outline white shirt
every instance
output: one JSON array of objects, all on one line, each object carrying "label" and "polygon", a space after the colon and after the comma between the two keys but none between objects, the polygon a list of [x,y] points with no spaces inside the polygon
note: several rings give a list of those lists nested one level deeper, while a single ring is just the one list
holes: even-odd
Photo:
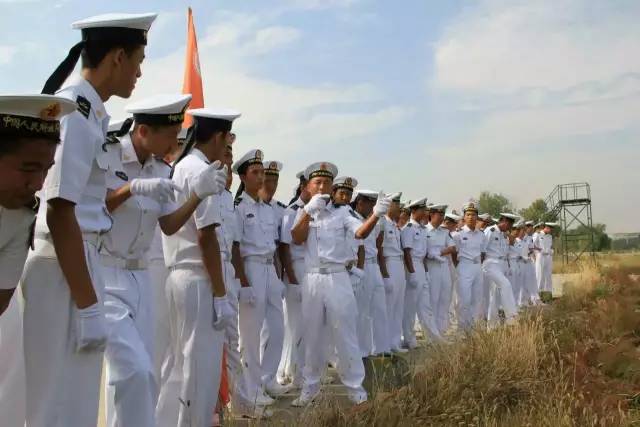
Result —
[{"label": "white shirt", "polygon": [[457,250],[459,259],[462,258],[475,262],[480,262],[481,253],[486,252],[486,238],[483,232],[479,230],[472,230],[466,225],[459,231],[453,237]]},{"label": "white shirt", "polygon": [[382,223],[382,231],[384,232],[384,236],[382,245],[383,249],[383,253],[385,257],[395,257],[403,255],[401,240],[401,230],[394,221],[387,216],[380,219]]},{"label": "white shirt", "polygon": [[238,233],[237,220],[235,210],[234,202],[232,193],[225,189],[221,194],[212,196],[218,202],[222,220],[222,226],[215,229],[218,237],[221,253],[223,253],[227,261],[231,260],[233,242],[239,240]]},{"label": "white shirt", "polygon": [[[109,255],[125,259],[135,259],[146,258],[152,243],[159,218],[174,212],[178,208],[174,202],[160,203],[149,197],[133,195],[112,212],[113,225],[111,229],[104,237],[102,252]],[[121,155],[122,169],[116,171],[108,170],[106,186],[110,190],[116,190],[134,179],[169,178],[171,167],[163,161],[152,157],[148,158],[144,164],[139,163],[130,135],[126,135],[121,140]]]},{"label": "white shirt", "polygon": [[454,242],[449,230],[441,226],[436,229],[430,222],[426,227],[427,249],[427,257],[432,260],[443,261],[448,260],[441,255],[442,250],[454,246]]},{"label": "white shirt", "polygon": [[[382,225],[379,219],[373,230],[366,239],[362,240],[356,239],[354,235],[354,240],[356,240],[356,245],[359,246],[363,245],[365,252],[365,260],[369,260],[373,259],[377,261],[377,256],[378,252],[376,243],[379,235],[382,231]],[[361,222],[364,222],[365,218],[356,211],[353,212]],[[357,251],[356,253],[356,260],[357,258]]]},{"label": "white shirt", "polygon": [[486,253],[487,260],[496,260],[494,259],[502,260],[506,259],[508,251],[508,240],[504,233],[499,229],[497,225],[494,225],[485,229]]},{"label": "white shirt", "polygon": [[[180,264],[193,265],[202,265],[202,259],[196,231],[212,225],[220,225],[222,221],[219,202],[214,197],[208,197],[200,202],[194,213],[180,230],[171,236],[163,235],[163,248],[167,267],[173,267]],[[173,180],[183,191],[176,193],[176,202],[181,205],[185,203],[191,193],[194,179],[209,166],[209,162],[205,155],[195,147],[188,155],[177,164],[174,171]]]},{"label": "white shirt", "polygon": [[148,261],[162,261],[164,264],[164,257],[162,243],[162,232],[159,225],[157,225],[154,234],[147,256]]},{"label": "white shirt", "polygon": [[281,242],[288,245],[292,261],[303,259],[305,258],[306,250],[305,245],[299,245],[292,242],[291,230],[295,222],[298,212],[304,206],[304,202],[299,197],[294,203],[285,210],[282,220],[281,233]]},{"label": "white shirt", "polygon": [[509,260],[519,260],[522,258],[522,254],[524,249],[524,245],[521,239],[517,238],[514,241],[514,243],[509,245],[508,256]]},{"label": "white shirt", "polygon": [[93,87],[85,79],[80,79],[78,82],[61,90],[57,95],[65,97],[82,104],[79,110],[65,116],[61,120],[60,137],[62,141],[55,154],[55,163],[48,173],[40,193],[41,203],[36,227],[37,233],[48,233],[46,219],[47,201],[59,198],[75,203],[75,213],[81,232],[96,232],[100,233],[110,230],[112,223],[105,204],[106,190],[106,173],[109,168],[118,170],[120,161],[119,144],[104,144],[108,127],[109,117],[99,96]]},{"label": "white shirt", "polygon": [[251,256],[273,256],[278,238],[278,225],[276,222],[276,214],[272,206],[261,201],[256,201],[244,191],[241,196],[235,201],[236,207],[236,215],[238,227],[240,248],[240,253],[242,257]]},{"label": "white shirt", "polygon": [[411,256],[417,258],[425,258],[427,249],[426,238],[426,228],[417,222],[412,218],[401,231],[401,240],[403,249],[411,249]]},{"label": "white shirt", "polygon": [[35,214],[34,210],[26,208],[14,209],[7,209],[0,206],[0,289],[6,290],[16,288],[20,279],[31,241],[32,234],[31,231],[35,218]]},{"label": "white shirt", "polygon": [[542,255],[551,255],[552,253],[553,242],[553,238],[551,234],[546,234],[543,230],[534,237],[534,242],[535,246],[539,248]]},{"label": "white shirt", "polygon": [[530,235],[526,235],[522,238],[525,244],[526,249],[526,253],[523,255],[526,259],[530,259],[533,253],[535,245],[534,246],[533,237]]},{"label": "white shirt", "polygon": [[270,205],[273,209],[277,226],[278,239],[276,240],[280,241],[282,237],[282,230],[281,228],[282,222],[287,206],[277,200],[272,198],[272,200],[268,202],[265,201],[266,204]]},{"label": "white shirt", "polygon": [[[361,221],[351,214],[348,206],[335,207],[332,203],[328,206],[313,217],[309,224],[309,233],[306,242],[306,262],[307,268],[317,268],[327,264],[339,264],[346,265],[352,258],[352,252],[349,240],[354,238],[356,232],[362,225]],[[295,223],[297,223],[302,215],[303,210],[299,208]]]}]

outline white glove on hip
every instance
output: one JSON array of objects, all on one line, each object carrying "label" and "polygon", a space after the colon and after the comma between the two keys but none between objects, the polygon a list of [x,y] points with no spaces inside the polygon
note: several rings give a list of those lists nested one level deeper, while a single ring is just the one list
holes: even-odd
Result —
[{"label": "white glove on hip", "polygon": [[76,323],[77,333],[76,350],[79,352],[101,352],[105,349],[107,338],[107,331],[105,319],[99,304],[97,303],[83,309],[76,309]]},{"label": "white glove on hip", "polygon": [[388,197],[381,191],[378,196],[376,204],[373,209],[373,213],[376,217],[380,218],[386,215],[392,202],[392,198]]},{"label": "white glove on hip", "polygon": [[353,266],[349,272],[351,284],[352,284],[353,291],[356,292],[360,286],[365,274],[363,270]]},{"label": "white glove on hip", "polygon": [[149,178],[147,179],[133,179],[130,184],[130,191],[132,195],[144,196],[152,198],[160,203],[165,203],[168,201],[175,201],[175,195],[174,191],[180,191],[180,189],[172,180],[164,178]]},{"label": "white glove on hip", "polygon": [[221,168],[221,161],[216,161],[208,165],[194,180],[193,187],[193,191],[197,197],[201,200],[209,196],[220,193],[225,189],[228,175],[227,166],[225,165]]},{"label": "white glove on hip", "polygon": [[390,278],[383,278],[384,285],[385,291],[388,294],[392,293],[393,289],[393,284]]},{"label": "white glove on hip", "polygon": [[303,209],[308,215],[313,216],[325,208],[329,199],[328,195],[317,194],[313,196],[309,202],[305,205]]},{"label": "white glove on hip", "polygon": [[226,327],[226,326],[232,319],[235,313],[228,300],[226,296],[221,297],[213,297],[213,315],[212,324],[215,329],[220,330]]},{"label": "white glove on hip", "polygon": [[250,286],[246,286],[248,287],[241,287],[239,290],[239,302],[251,305],[255,305],[255,295],[252,287]]},{"label": "white glove on hip", "polygon": [[415,289],[419,287],[420,282],[416,272],[413,273],[409,273],[409,275],[407,283],[410,286],[408,287]]}]

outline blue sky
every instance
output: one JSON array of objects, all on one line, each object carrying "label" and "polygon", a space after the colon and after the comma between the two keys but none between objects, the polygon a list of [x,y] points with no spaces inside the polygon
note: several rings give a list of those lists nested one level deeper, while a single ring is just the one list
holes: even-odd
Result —
[{"label": "blue sky", "polygon": [[[267,157],[285,162],[279,198],[288,201],[296,172],[315,160],[331,160],[339,166],[341,174],[355,176],[364,188],[403,191],[408,199],[421,196],[459,208],[468,198],[486,190],[505,193],[520,208],[549,193],[557,183],[588,181],[592,184],[594,220],[606,223],[612,232],[638,230],[634,214],[640,208],[638,162],[640,151],[640,25],[640,3],[633,1],[598,2],[585,0],[379,1],[368,0],[138,1],[134,3],[117,0],[106,3],[79,1],[0,0],[0,76],[0,93],[35,92],[79,37],[69,23],[91,15],[110,12],[160,12],[159,18],[152,28],[143,75],[131,100],[159,93],[179,91],[182,83],[187,6],[194,8],[207,106],[229,106],[244,112],[236,125],[238,140],[234,150],[238,157],[251,148],[263,148]],[[126,100],[112,99],[106,106],[114,118],[123,118]]]}]

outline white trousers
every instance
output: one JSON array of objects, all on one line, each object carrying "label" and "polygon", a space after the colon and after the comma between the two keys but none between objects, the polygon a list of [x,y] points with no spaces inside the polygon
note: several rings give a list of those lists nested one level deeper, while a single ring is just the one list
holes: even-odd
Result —
[{"label": "white trousers", "polygon": [[[30,251],[23,271],[22,286],[25,300],[24,313],[24,341],[26,380],[26,426],[31,427],[88,427],[96,425],[98,411],[103,352],[76,352],[76,307],[71,298],[69,288],[55,256],[53,245],[47,241],[36,238],[34,251]],[[101,307],[103,299],[103,273],[97,248],[93,243],[84,242],[85,257],[90,276]]]},{"label": "white trousers", "polygon": [[295,296],[293,286],[298,286],[303,287],[306,279],[306,270],[304,258],[291,261],[299,284],[297,285],[289,285],[286,274],[284,274],[286,286],[284,306],[285,332],[283,350],[280,363],[278,370],[278,377],[284,382],[288,379],[295,385],[302,385],[305,352],[304,349],[304,323],[302,313],[302,304]]},{"label": "white trousers", "polygon": [[162,385],[156,412],[157,425],[161,427],[210,427],[212,422],[212,414],[218,399],[218,393],[221,379],[222,355],[225,338],[223,329],[213,328],[213,296],[209,277],[203,268],[193,266],[172,268],[167,279],[167,291],[169,303],[173,357],[173,364],[167,379]]},{"label": "white trousers", "polygon": [[400,349],[402,342],[402,326],[404,302],[406,283],[405,270],[403,261],[401,256],[396,258],[388,257],[385,259],[388,274],[392,284],[392,288],[391,292],[386,294],[388,329],[389,344],[392,349]]},{"label": "white trousers", "polygon": [[357,330],[362,357],[366,357],[372,355],[391,351],[387,334],[388,328],[386,305],[386,299],[383,281],[379,266],[377,262],[367,262],[364,267],[364,277],[361,285],[358,289],[355,296],[358,308]]},{"label": "white trousers", "polygon": [[162,372],[162,365],[167,356],[170,351],[170,346],[171,340],[170,336],[169,313],[166,291],[166,281],[169,271],[163,260],[158,259],[150,261],[148,269],[150,277],[150,283],[153,296],[153,303],[152,305],[154,322],[153,327],[153,336],[154,348],[153,353],[154,373],[157,384],[161,384]]},{"label": "white trousers", "polygon": [[[282,284],[276,274],[273,263],[267,264],[245,260],[244,266],[248,281],[252,287],[255,297],[254,304],[239,303],[239,347],[244,369],[245,382],[249,399],[253,402],[263,391],[263,372],[269,372],[275,376],[282,350],[282,343],[284,339],[282,305]],[[267,321],[267,317],[272,319],[269,323],[268,335],[265,335],[265,342],[261,342],[261,333],[263,326]],[[272,320],[276,318],[281,319],[281,329],[277,329],[278,322]],[[280,292],[274,292],[279,284]],[[261,361],[265,362],[264,371]],[[276,355],[275,348],[279,348]]]},{"label": "white trousers", "polygon": [[366,393],[362,387],[365,374],[356,332],[357,306],[348,272],[344,272],[330,274],[308,273],[303,293],[303,309],[305,325],[305,342],[306,346],[304,374],[303,395],[312,396],[319,392],[321,387],[321,379],[327,368],[327,364],[335,349],[337,357],[337,368],[341,381],[348,388],[349,397],[353,400],[365,400]]},{"label": "white trousers", "polygon": [[0,418],[2,426],[11,427],[23,427],[25,422],[25,401],[26,397],[25,384],[25,375],[23,345],[22,315],[20,307],[20,288],[16,288],[9,305],[5,311],[0,317]]},{"label": "white trousers", "polygon": [[452,295],[452,281],[448,258],[446,258],[446,262],[441,262],[429,260],[428,265],[430,282],[429,287],[433,314],[438,332],[441,336],[449,329],[450,323],[450,311]]},{"label": "white trousers", "polygon": [[551,255],[546,255],[539,253],[536,258],[536,269],[538,285],[539,292],[552,292],[552,267],[553,259]]},{"label": "white trousers", "polygon": [[511,284],[509,280],[506,276],[507,269],[507,265],[506,261],[490,260],[486,260],[483,264],[483,271],[491,287],[488,315],[487,316],[489,326],[494,326],[499,322],[498,311],[501,306],[507,322],[512,322],[517,315],[517,309]]},{"label": "white trousers", "polygon": [[413,262],[414,270],[418,276],[420,284],[414,288],[409,283],[409,275],[408,270],[405,274],[406,280],[406,286],[404,302],[404,308],[402,324],[403,338],[405,345],[409,346],[413,346],[417,345],[415,330],[415,321],[418,308],[418,299],[423,289],[426,285],[427,278],[421,258],[412,258]]},{"label": "white trousers", "polygon": [[535,268],[534,263],[530,260],[525,260],[521,265],[521,270],[523,283],[522,296],[522,304],[537,304],[541,301],[538,294],[537,279],[536,281]]},{"label": "white trousers", "polygon": [[274,386],[276,382],[277,373],[283,349],[284,337],[284,324],[283,301],[285,293],[285,288],[282,282],[275,273],[275,268],[271,266],[272,273],[264,271],[267,274],[259,273],[260,267],[254,269],[258,274],[253,275],[254,280],[263,280],[262,274],[267,278],[266,287],[266,306],[263,312],[264,320],[260,334],[260,351],[261,383],[266,387]]},{"label": "white trousers", "polygon": [[458,278],[458,285],[457,289],[458,299],[458,319],[459,327],[464,330],[470,329],[476,322],[485,318],[479,315],[483,309],[484,289],[485,291],[484,277],[481,264],[470,261],[460,257],[457,268]]},{"label": "white trousers", "polygon": [[507,271],[507,277],[512,285],[512,289],[516,306],[517,308],[521,305],[522,279],[521,273],[520,262],[514,259],[510,259]]},{"label": "white trousers", "polygon": [[125,427],[130,426],[155,427],[155,412],[158,388],[154,373],[153,342],[154,319],[153,314],[153,292],[149,275],[147,270],[132,271],[111,267],[103,267],[105,287],[105,300],[104,304],[109,335],[105,354],[106,364],[106,380],[105,388],[107,425],[111,427]]},{"label": "white trousers", "polygon": [[425,271],[423,263],[414,259],[413,264],[416,272],[423,271],[424,277],[423,285],[419,287],[417,309],[417,315],[420,325],[425,336],[435,340],[441,339],[441,335],[436,320],[434,306],[431,299],[431,283],[430,272]]}]

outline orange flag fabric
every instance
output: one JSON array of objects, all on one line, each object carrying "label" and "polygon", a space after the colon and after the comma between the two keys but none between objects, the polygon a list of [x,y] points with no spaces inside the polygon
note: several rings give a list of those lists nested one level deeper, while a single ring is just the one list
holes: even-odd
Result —
[{"label": "orange flag fabric", "polygon": [[[187,42],[184,77],[182,93],[192,95],[192,99],[188,108],[200,108],[204,107],[204,103],[203,88],[197,42],[195,27],[191,8],[188,8],[188,15]],[[192,125],[193,119],[190,115],[186,115],[183,124],[183,128],[187,128]]]}]

